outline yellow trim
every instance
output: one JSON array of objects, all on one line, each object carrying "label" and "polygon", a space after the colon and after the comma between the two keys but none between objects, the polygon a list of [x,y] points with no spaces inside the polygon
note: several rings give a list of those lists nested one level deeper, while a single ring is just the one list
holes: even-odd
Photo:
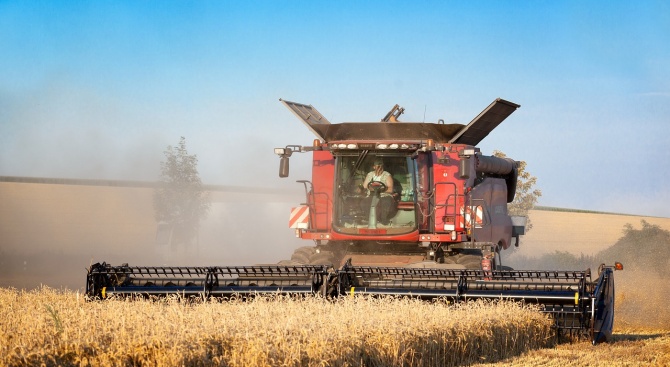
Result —
[{"label": "yellow trim", "polygon": [[106,298],[106,287],[103,287],[102,290],[102,297],[103,299]]},{"label": "yellow trim", "polygon": [[579,298],[579,293],[577,292],[575,292],[575,303],[577,306]]},{"label": "yellow trim", "polygon": [[355,287],[351,287],[350,294],[352,296],[354,296],[354,291]]}]

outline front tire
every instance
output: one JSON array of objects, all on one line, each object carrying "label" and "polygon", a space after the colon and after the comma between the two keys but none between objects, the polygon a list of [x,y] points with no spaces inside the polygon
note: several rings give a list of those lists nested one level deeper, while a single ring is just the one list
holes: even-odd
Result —
[{"label": "front tire", "polygon": [[454,260],[456,264],[463,265],[466,269],[473,270],[481,270],[482,255],[481,251],[470,251],[466,252],[464,251],[454,256]]}]

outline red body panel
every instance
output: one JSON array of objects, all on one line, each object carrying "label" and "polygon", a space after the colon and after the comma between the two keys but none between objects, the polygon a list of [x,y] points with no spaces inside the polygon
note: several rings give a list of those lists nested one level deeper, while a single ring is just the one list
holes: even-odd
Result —
[{"label": "red body panel", "polygon": [[463,229],[459,223],[460,209],[463,205],[463,194],[465,181],[459,177],[459,169],[460,159],[457,152],[433,152],[433,179],[435,190],[435,222],[433,231],[437,233],[441,232],[445,232],[445,224],[454,224],[457,231]]},{"label": "red body panel", "polygon": [[329,231],[331,227],[332,203],[332,195],[334,191],[333,187],[334,181],[334,166],[335,160],[332,154],[328,151],[313,151],[313,158],[312,175],[313,193],[310,203],[313,211],[312,218],[312,228],[318,231]]},{"label": "red body panel", "polygon": [[334,232],[331,235],[331,239],[336,240],[365,240],[382,241],[386,241],[393,240],[391,241],[414,242],[419,242],[419,232],[415,231],[410,233],[389,235],[382,234],[384,230],[379,228],[379,235],[374,235],[368,234],[360,236],[345,234]]}]

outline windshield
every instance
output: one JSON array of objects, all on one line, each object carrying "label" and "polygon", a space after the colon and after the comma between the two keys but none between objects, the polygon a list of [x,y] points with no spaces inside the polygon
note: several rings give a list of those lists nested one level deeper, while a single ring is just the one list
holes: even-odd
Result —
[{"label": "windshield", "polygon": [[336,163],[336,194],[334,206],[334,228],[337,232],[352,234],[398,234],[411,232],[416,229],[416,223],[414,191],[414,168],[413,161],[408,155],[393,155],[364,151],[357,154],[338,156]]}]

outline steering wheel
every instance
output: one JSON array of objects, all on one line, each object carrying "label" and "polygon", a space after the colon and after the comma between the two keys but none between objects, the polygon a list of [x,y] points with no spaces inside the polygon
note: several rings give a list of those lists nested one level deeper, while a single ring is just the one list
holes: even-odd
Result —
[{"label": "steering wheel", "polygon": [[367,186],[368,190],[375,193],[381,193],[386,191],[388,186],[384,183],[379,181],[370,181]]}]

